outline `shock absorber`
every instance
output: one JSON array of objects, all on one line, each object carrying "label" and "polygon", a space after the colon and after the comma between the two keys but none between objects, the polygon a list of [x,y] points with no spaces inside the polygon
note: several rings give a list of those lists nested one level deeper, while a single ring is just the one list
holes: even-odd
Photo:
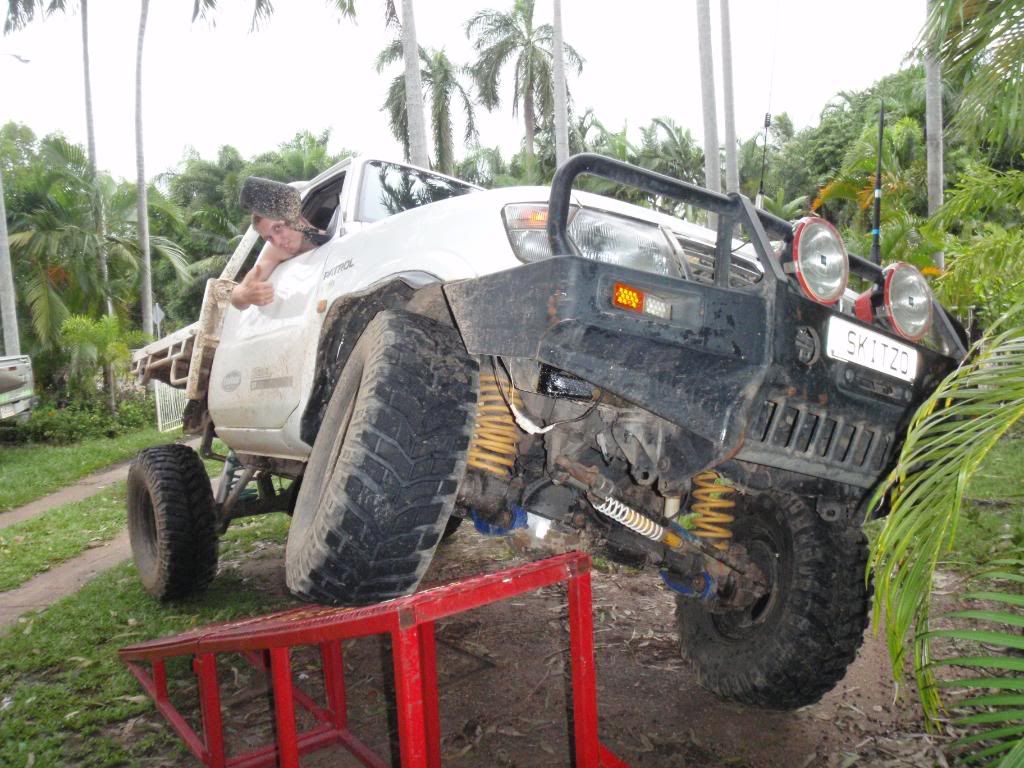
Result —
[{"label": "shock absorber", "polygon": [[[480,370],[476,421],[468,452],[467,464],[471,467],[487,472],[502,478],[508,477],[515,463],[520,432],[492,371]],[[517,390],[513,388],[510,396],[514,404],[519,407]]]},{"label": "shock absorber", "polygon": [[736,517],[729,512],[735,508],[735,501],[731,498],[736,489],[724,482],[722,476],[716,472],[709,470],[697,474],[693,478],[693,502],[690,508],[696,516],[694,520],[696,535],[702,539],[709,540],[719,549],[726,549],[732,536],[730,525]]}]

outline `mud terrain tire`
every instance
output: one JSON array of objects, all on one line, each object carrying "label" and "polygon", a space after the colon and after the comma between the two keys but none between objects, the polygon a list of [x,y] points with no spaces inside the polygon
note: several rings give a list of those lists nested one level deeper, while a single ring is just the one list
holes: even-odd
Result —
[{"label": "mud terrain tire", "polygon": [[131,464],[127,480],[127,513],[129,534],[134,561],[144,588],[148,593],[161,600],[177,599],[201,591],[207,587],[216,574],[218,558],[218,537],[211,484],[203,462],[191,447],[176,444],[144,449]]},{"label": "mud terrain tire", "polygon": [[467,353],[457,331],[425,317],[396,311],[379,313],[366,328],[345,365],[325,415],[306,468],[289,532],[286,550],[286,579],[291,592],[302,598],[329,604],[366,604],[409,594],[417,587],[448,524],[465,466],[467,448],[473,425],[477,385],[477,364]]},{"label": "mud terrain tire", "polygon": [[869,591],[865,584],[866,540],[861,530],[852,523],[824,521],[813,509],[810,501],[791,496],[763,494],[748,500],[746,511],[738,515],[732,526],[735,540],[746,548],[771,581],[773,589],[750,608],[724,613],[710,613],[696,600],[678,597],[677,614],[682,653],[695,668],[701,685],[724,698],[764,708],[788,710],[816,702],[842,678],[860,647],[867,622]]}]

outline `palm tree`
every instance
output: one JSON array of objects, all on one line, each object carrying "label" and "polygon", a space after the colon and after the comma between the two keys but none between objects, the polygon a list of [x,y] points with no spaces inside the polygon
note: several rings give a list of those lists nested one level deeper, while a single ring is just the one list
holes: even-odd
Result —
[{"label": "palm tree", "polygon": [[[72,313],[97,317],[104,313],[108,299],[122,315],[127,316],[135,300],[140,250],[133,217],[137,193],[129,184],[117,188],[108,176],[93,177],[80,146],[70,144],[58,137],[49,137],[42,142],[39,157],[34,161],[28,205],[12,218],[11,251],[17,256],[18,278],[39,349],[58,350],[62,323]],[[168,258],[181,278],[187,276],[185,256],[173,242],[152,236],[149,243],[156,254]],[[100,208],[108,214],[110,227],[101,237],[93,219]],[[106,294],[98,265],[106,259],[113,267]],[[162,208],[163,215],[174,215],[170,209]]]},{"label": "palm tree", "polygon": [[639,159],[641,165],[674,178],[693,183],[699,183],[703,164],[703,154],[695,142],[689,131],[676,124],[670,117],[653,118],[649,127],[641,129],[643,147]]},{"label": "palm tree", "polygon": [[711,37],[711,26],[709,0],[697,0],[697,22],[700,63],[702,105],[704,133],[705,168],[705,186],[716,192],[721,191],[719,146],[718,142],[716,104]]},{"label": "palm tree", "polygon": [[[522,107],[525,135],[524,147],[528,165],[533,165],[535,136],[538,119],[537,110],[546,115],[551,115],[554,109],[553,78],[552,70],[554,39],[554,31],[551,25],[534,26],[534,0],[516,0],[512,12],[506,13],[490,9],[475,13],[465,24],[466,37],[474,38],[473,45],[478,54],[478,59],[471,69],[483,106],[490,111],[500,105],[500,77],[507,63],[514,61],[512,104],[513,116]],[[578,74],[582,69],[582,59],[571,45],[564,44],[565,58]]]},{"label": "palm tree", "polygon": [[779,190],[774,197],[766,195],[763,200],[763,209],[787,221],[792,221],[798,218],[809,209],[808,202],[808,197],[804,195],[799,196],[791,200],[785,200],[783,191]]},{"label": "palm tree", "polygon": [[739,191],[739,179],[737,163],[737,144],[736,139],[733,88],[731,42],[729,5],[728,0],[721,0],[720,8],[721,13],[722,56],[724,113],[725,127],[726,192]]},{"label": "palm tree", "polygon": [[[927,164],[928,216],[934,215],[943,204],[943,165],[942,80],[941,68],[936,53],[936,46],[933,44],[928,46],[924,56],[924,64],[926,84],[926,128]],[[936,269],[944,269],[944,255],[941,250],[932,255]],[[925,0],[930,13],[935,4],[935,0]]]},{"label": "palm tree", "polygon": [[568,110],[564,59],[565,55],[564,48],[561,9],[561,0],[554,0],[553,13],[553,43],[554,65],[553,71],[554,79],[554,111],[556,168],[567,162],[569,155],[568,122]]},{"label": "palm tree", "polygon": [[0,314],[0,321],[3,327],[4,355],[20,355],[20,344],[17,320],[15,287],[11,267],[3,187],[2,173],[0,173]]},{"label": "palm tree", "polygon": [[[418,63],[419,51],[416,35],[412,0],[402,0],[402,18],[401,23],[403,59],[405,67],[405,82],[406,110],[409,140],[409,155],[411,162],[422,167],[428,167],[429,157],[427,146],[427,135],[422,96],[422,85]],[[393,9],[387,12],[393,16]],[[388,0],[389,6],[393,0]]]},{"label": "palm tree", "polygon": [[970,144],[987,145],[993,154],[1004,153],[1011,158],[1024,148],[1024,71],[1019,64],[1024,58],[1024,0],[1002,0],[998,2],[979,2],[975,0],[938,0],[930,5],[928,18],[919,43],[926,52],[936,50],[947,77],[962,84],[959,104],[952,121],[953,128]]},{"label": "palm tree", "polygon": [[149,245],[149,219],[143,142],[142,95],[142,75],[144,40],[148,14],[149,0],[141,0],[139,28],[137,44],[136,79],[136,110],[135,114],[136,132],[137,194],[137,213],[139,246],[141,254],[141,284],[140,288],[142,329],[144,334],[151,336],[153,332],[153,308],[151,255]]},{"label": "palm tree", "polygon": [[[88,155],[88,163],[92,175],[96,177],[96,156],[90,69],[88,26],[88,0],[78,0],[81,19],[84,88]],[[5,34],[22,28],[35,19],[37,9],[44,17],[58,11],[66,11],[68,6],[67,0],[50,0],[43,11],[41,2],[37,5],[35,0],[8,0],[8,5],[4,29]],[[105,253],[100,253],[99,258],[104,291],[107,295],[106,305],[108,313],[113,313],[113,305],[109,295],[109,281],[108,266]],[[104,219],[102,209],[97,209],[95,219],[95,226],[100,237],[104,237]],[[97,198],[97,205],[102,202]]]},{"label": "palm tree", "polygon": [[[882,148],[883,219],[889,211],[912,211],[916,209],[924,174],[924,159],[920,150],[923,144],[920,124],[913,118],[905,117],[886,127]],[[849,148],[839,171],[820,191],[812,206],[815,210],[832,201],[843,200],[856,203],[855,214],[850,220],[862,228],[866,228],[868,213],[874,198],[875,164],[878,149],[876,144],[877,128],[869,123],[864,128],[860,136]]]},{"label": "palm tree", "polygon": [[[430,96],[432,133],[435,152],[435,167],[443,173],[451,174],[454,170],[455,160],[451,103],[453,96],[459,96],[466,119],[464,142],[468,145],[476,141],[477,135],[472,98],[467,88],[459,82],[459,74],[468,74],[467,69],[453,64],[443,50],[427,50],[420,48],[419,55],[422,66],[421,81],[427,88]],[[407,81],[403,74],[392,81],[384,107],[388,114],[393,135],[402,143],[406,159],[411,158],[411,136],[406,89]],[[402,40],[395,40],[378,55],[376,62],[377,71],[398,60],[403,54]]]}]

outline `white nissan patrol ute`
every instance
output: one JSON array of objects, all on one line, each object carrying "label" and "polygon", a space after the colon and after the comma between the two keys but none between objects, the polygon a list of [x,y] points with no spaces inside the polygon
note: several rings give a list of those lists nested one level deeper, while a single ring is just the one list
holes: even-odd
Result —
[{"label": "white nissan patrol ute", "polygon": [[[676,594],[680,644],[706,686],[725,697],[765,707],[794,708],[817,700],[840,679],[857,652],[867,620],[866,549],[861,526],[872,490],[895,462],[905,427],[917,406],[964,354],[963,334],[914,267],[900,263],[883,268],[848,253],[836,230],[820,217],[783,222],[736,194],[726,196],[597,155],[577,155],[559,170],[551,186],[485,189],[409,165],[364,158],[346,160],[296,190],[304,218],[328,235],[327,243],[280,264],[272,274],[274,302],[238,311],[227,299],[257,236],[250,230],[220,278],[209,282],[199,322],[138,352],[134,363],[142,380],[158,379],[186,390],[185,431],[203,437],[199,454],[181,444],[148,449],[135,460],[129,478],[128,517],[134,557],[145,589],[164,600],[204,589],[216,573],[218,538],[234,518],[278,510],[292,515],[286,550],[286,583],[301,598],[332,604],[364,604],[415,591],[441,539],[468,516],[480,531],[505,533],[525,526],[652,567]],[[580,175],[596,175],[639,191],[649,208],[573,189]],[[213,489],[199,455],[225,459],[225,470]],[[214,436],[231,448],[227,457],[214,454]],[[696,212],[711,228],[681,219]]]}]

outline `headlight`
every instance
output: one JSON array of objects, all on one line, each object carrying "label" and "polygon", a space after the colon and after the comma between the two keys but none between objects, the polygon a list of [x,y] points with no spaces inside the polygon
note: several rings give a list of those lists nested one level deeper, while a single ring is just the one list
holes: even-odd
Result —
[{"label": "headlight", "polygon": [[882,285],[874,287],[859,296],[855,306],[857,316],[864,322],[873,322],[876,318],[880,319],[894,332],[911,341],[918,341],[929,331],[932,321],[932,295],[926,279],[916,268],[907,263],[897,262],[884,268]]},{"label": "headlight", "polygon": [[786,271],[794,274],[804,294],[818,303],[830,305],[839,300],[846,287],[849,269],[847,253],[841,237],[830,223],[818,217],[805,217],[795,224],[792,248],[792,260],[785,265]]},{"label": "headlight", "polygon": [[[668,276],[678,276],[679,272],[671,246],[659,226],[637,220],[574,206],[570,210],[568,234],[579,256],[602,262]],[[547,237],[547,206],[542,204],[511,204],[504,208],[503,215],[510,242],[517,257],[526,262],[532,262],[552,256]]]}]

